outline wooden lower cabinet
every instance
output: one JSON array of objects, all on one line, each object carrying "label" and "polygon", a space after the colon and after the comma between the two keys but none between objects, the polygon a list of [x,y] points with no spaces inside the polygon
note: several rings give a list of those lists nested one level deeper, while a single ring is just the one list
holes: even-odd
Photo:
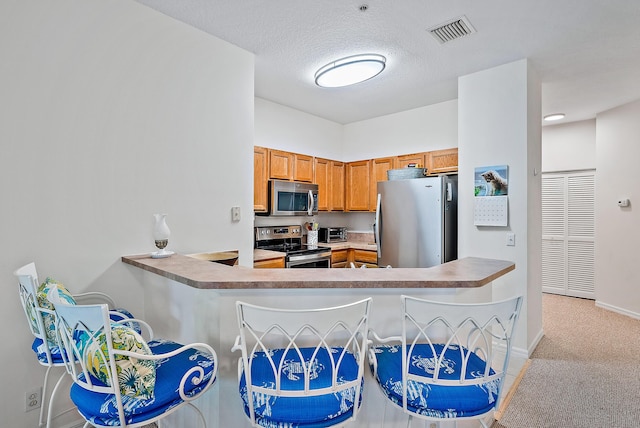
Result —
[{"label": "wooden lower cabinet", "polygon": [[377,268],[377,251],[366,250],[356,249],[349,249],[348,260],[348,267],[351,267],[352,262],[356,268],[360,268],[365,265],[369,268]]},{"label": "wooden lower cabinet", "polygon": [[331,256],[331,268],[343,268],[348,267],[348,249],[343,249],[339,250],[333,250]]},{"label": "wooden lower cabinet", "polygon": [[256,268],[285,268],[285,259],[284,257],[280,257],[280,258],[257,261],[254,261],[253,267]]}]

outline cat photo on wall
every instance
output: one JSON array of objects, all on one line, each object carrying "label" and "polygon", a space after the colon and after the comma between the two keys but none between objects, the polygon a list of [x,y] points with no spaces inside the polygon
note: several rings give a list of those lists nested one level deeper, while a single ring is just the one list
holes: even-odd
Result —
[{"label": "cat photo on wall", "polygon": [[508,195],[508,166],[504,165],[499,166],[479,167],[475,169],[475,175],[474,179],[475,187],[474,196],[501,196]]}]

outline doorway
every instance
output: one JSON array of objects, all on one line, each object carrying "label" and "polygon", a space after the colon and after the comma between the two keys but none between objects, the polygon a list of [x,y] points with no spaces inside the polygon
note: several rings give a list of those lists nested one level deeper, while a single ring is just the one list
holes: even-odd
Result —
[{"label": "doorway", "polygon": [[586,298],[595,300],[595,170],[583,171],[542,173],[542,291],[550,293]]}]

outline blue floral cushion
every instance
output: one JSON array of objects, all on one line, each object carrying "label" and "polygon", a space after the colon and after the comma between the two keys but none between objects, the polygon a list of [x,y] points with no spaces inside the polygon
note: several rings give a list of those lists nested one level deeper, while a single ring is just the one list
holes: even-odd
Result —
[{"label": "blue floral cushion", "polygon": [[[54,305],[47,299],[47,295],[52,288],[57,288],[60,299],[71,305],[75,305],[76,302],[72,295],[63,284],[47,276],[46,280],[39,286],[36,295],[39,307],[51,310],[55,309]],[[55,330],[55,317],[51,314],[44,314],[43,320],[46,336],[50,346],[57,346],[57,340]]]},{"label": "blue floral cushion", "polygon": [[[139,359],[116,354],[116,368],[121,394],[142,398],[153,398],[156,375],[155,360]],[[105,334],[101,333],[90,339],[86,334],[78,339],[81,344],[80,349],[84,358],[88,372],[104,385],[110,386],[109,371],[110,372],[107,344]],[[142,336],[133,329],[122,324],[111,324],[111,331],[112,345],[114,350],[128,351],[144,355],[152,355],[152,352]]]},{"label": "blue floral cushion", "polygon": [[[215,361],[213,355],[194,349],[190,349],[173,357],[156,361],[156,379],[153,397],[147,399],[124,396],[122,398],[127,424],[133,424],[140,423],[162,414],[179,404],[183,401],[178,392],[181,378],[191,367],[201,366],[205,373],[205,379],[198,385],[193,385],[188,381],[185,386],[186,395],[193,395],[201,391],[208,382],[213,372]],[[86,390],[75,383],[71,388],[70,397],[86,420],[97,425],[108,426],[120,426],[114,394],[103,394]],[[181,348],[181,344],[175,342],[162,340],[147,342],[150,349],[154,355],[166,353]]]},{"label": "blue floral cushion", "polygon": [[[285,426],[289,428],[303,427],[308,428],[325,427],[337,424],[349,418],[353,414],[355,387],[340,392],[316,396],[283,397],[257,392],[253,392],[253,404],[257,423],[264,427],[276,427]],[[285,356],[283,349],[273,349],[270,354],[276,366],[284,360],[284,367],[281,377],[281,390],[304,390],[304,378],[302,365],[296,350],[288,350]],[[317,354],[315,362],[310,368],[310,389],[317,389],[331,386],[332,382],[331,357],[326,349],[321,349]],[[265,352],[257,352],[253,354],[252,371],[252,385],[261,387],[275,389],[275,380],[273,371]],[[357,380],[358,366],[353,354],[346,352],[337,375],[338,384]],[[246,380],[243,372],[239,386],[239,391],[244,403],[245,413],[249,415],[249,404]],[[315,348],[301,348],[301,353],[308,366]],[[338,359],[342,348],[333,348],[334,360]]]},{"label": "blue floral cushion", "polygon": [[[48,363],[46,352],[43,340],[37,337],[32,344],[32,350],[35,352],[38,359],[41,364],[47,365]],[[63,364],[63,361],[60,348],[56,345],[57,346],[49,346],[49,350],[51,355],[52,364],[57,365]]]},{"label": "blue floral cushion", "polygon": [[[408,380],[408,410],[421,415],[444,418],[467,417],[481,415],[494,408],[499,392],[500,380],[494,380],[483,384],[462,386],[454,385],[436,385]],[[381,345],[372,348],[377,362],[377,372],[373,374],[386,396],[397,405],[402,407],[402,347],[398,345],[391,346]],[[435,361],[429,345],[419,344],[414,349],[409,362],[409,373],[426,377],[433,377],[435,369]],[[439,373],[439,379],[448,380],[460,380],[461,354],[458,347],[453,346],[447,349]],[[472,352],[470,356],[465,375],[466,379],[482,377],[486,366],[481,358]],[[443,345],[433,345],[439,355],[443,349]],[[462,349],[465,355],[470,352],[466,349]],[[496,374],[491,368],[489,374]]]}]

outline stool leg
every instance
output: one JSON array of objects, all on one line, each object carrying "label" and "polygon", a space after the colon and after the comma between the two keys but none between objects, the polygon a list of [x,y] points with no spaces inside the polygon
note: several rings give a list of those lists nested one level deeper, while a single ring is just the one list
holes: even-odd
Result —
[{"label": "stool leg", "polygon": [[45,407],[49,407],[50,403],[48,403],[46,398],[47,396],[47,391],[48,377],[52,366],[48,366],[45,373],[42,390],[41,402],[39,418],[39,427],[44,427],[44,417]]},{"label": "stool leg", "polygon": [[[47,414],[47,419],[46,428],[51,427],[51,422],[53,418],[53,411],[52,406],[56,393],[60,386],[67,373],[63,372],[58,380],[55,385],[50,397],[49,402],[49,406]],[[56,416],[59,416],[72,410],[73,408],[65,411]]]},{"label": "stool leg", "polygon": [[198,407],[197,407],[192,403],[188,403],[188,406],[192,407],[195,411],[198,418],[202,424],[202,428],[206,428],[207,425],[204,416]]}]

